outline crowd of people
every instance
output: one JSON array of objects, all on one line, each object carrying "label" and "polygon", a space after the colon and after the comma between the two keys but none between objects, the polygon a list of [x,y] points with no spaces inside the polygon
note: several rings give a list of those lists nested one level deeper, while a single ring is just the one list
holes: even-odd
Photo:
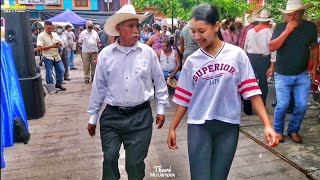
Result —
[{"label": "crowd of people", "polygon": [[[248,25],[244,26],[242,18],[228,18],[220,22],[217,8],[208,4],[199,5],[193,11],[189,23],[180,22],[179,27],[173,29],[157,24],[139,26],[144,15],[137,15],[132,5],[125,5],[118,12],[107,19],[103,29],[87,20],[86,28],[77,34],[72,32],[72,27],[57,27],[54,34],[52,22],[45,22],[44,31],[37,36],[37,50],[41,50],[45,66],[47,83],[53,83],[52,67],[55,68],[56,87],[65,90],[61,83],[70,80],[68,70],[74,70],[74,56],[75,44],[79,44],[84,71],[84,83],[93,82],[88,109],[90,116],[87,128],[90,136],[95,136],[97,122],[100,121],[100,132],[104,157],[103,166],[103,179],[120,179],[118,166],[119,150],[122,143],[126,151],[126,169],[129,179],[143,179],[145,166],[144,162],[152,136],[153,119],[149,100],[155,97],[157,101],[156,123],[160,129],[165,121],[165,110],[169,105],[167,84],[174,87],[173,102],[178,105],[170,127],[167,142],[169,149],[178,149],[175,130],[184,116],[188,111],[188,149],[191,175],[191,179],[227,179],[238,141],[242,107],[245,114],[251,115],[254,109],[264,123],[264,133],[269,146],[273,147],[284,141],[284,126],[286,114],[292,103],[292,113],[286,134],[296,143],[303,143],[299,133],[302,122],[309,105],[314,109],[320,108],[319,85],[320,79],[319,64],[320,20],[313,22],[303,20],[303,15],[312,5],[303,5],[300,0],[288,0],[286,8],[283,12],[284,22],[275,26],[271,11],[265,8],[254,11],[248,18]],[[268,77],[274,77],[276,100],[273,126],[265,108],[268,92]],[[99,119],[99,113],[103,103],[108,104]],[[313,93],[313,101],[308,103],[310,87]],[[174,79],[177,83],[167,83]]]}]

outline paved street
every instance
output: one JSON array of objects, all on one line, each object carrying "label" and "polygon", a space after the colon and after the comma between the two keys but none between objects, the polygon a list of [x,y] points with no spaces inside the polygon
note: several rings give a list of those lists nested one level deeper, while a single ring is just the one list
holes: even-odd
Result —
[{"label": "paved street", "polygon": [[[65,85],[67,91],[45,96],[47,113],[43,118],[29,121],[29,126],[31,134],[31,139],[27,145],[21,144],[17,144],[13,147],[5,149],[5,157],[7,168],[1,171],[1,179],[5,180],[20,179],[30,179],[34,180],[38,179],[51,180],[70,179],[74,180],[81,179],[86,180],[97,179],[101,179],[102,167],[102,154],[99,135],[99,130],[95,137],[91,138],[88,134],[86,128],[89,116],[86,111],[91,84],[85,84],[83,78],[82,65],[78,56],[76,64],[79,69],[70,71],[70,77],[72,80]],[[304,174],[283,160],[241,133],[239,139],[239,143],[229,176],[230,180],[236,179],[277,180],[290,180],[309,179]],[[163,179],[167,176],[175,176],[171,179],[186,180],[190,179],[187,150],[187,127],[186,118],[179,126],[177,132],[177,141],[179,149],[174,151],[167,148],[166,141],[168,130],[175,108],[172,102],[173,107],[168,110],[164,127],[159,130],[154,128],[152,140],[149,150],[149,154],[146,160],[146,179]],[[124,167],[124,160],[125,156],[122,148],[120,155],[119,163],[121,174],[121,179],[127,179],[126,173]],[[160,165],[162,169],[170,169],[172,173],[159,173],[165,177],[155,177],[157,174],[155,167]],[[155,107],[154,101],[151,107]]]}]

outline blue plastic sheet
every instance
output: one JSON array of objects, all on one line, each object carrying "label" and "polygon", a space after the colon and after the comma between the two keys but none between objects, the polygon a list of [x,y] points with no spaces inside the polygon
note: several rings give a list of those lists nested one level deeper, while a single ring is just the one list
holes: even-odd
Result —
[{"label": "blue plastic sheet", "polygon": [[24,103],[17,74],[12,55],[12,49],[11,45],[4,41],[1,41],[1,101],[1,168],[5,168],[5,163],[3,153],[3,148],[13,146],[14,142],[13,137],[13,119],[20,117],[25,123],[28,129],[28,124],[25,109]]}]

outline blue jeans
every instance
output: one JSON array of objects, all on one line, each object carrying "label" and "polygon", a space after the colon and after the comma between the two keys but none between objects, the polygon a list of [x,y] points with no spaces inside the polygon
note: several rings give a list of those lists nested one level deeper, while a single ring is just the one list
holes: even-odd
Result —
[{"label": "blue jeans", "polygon": [[311,82],[307,71],[306,71],[298,75],[294,75],[290,76],[282,75],[275,73],[275,85],[277,105],[276,106],[274,116],[274,128],[277,133],[282,135],[284,130],[285,119],[286,113],[290,103],[290,92],[294,93],[293,94],[294,100],[294,107],[292,115],[290,119],[287,131],[290,134],[299,132],[301,124],[303,120],[308,107],[307,102],[308,102],[310,86],[311,86]]},{"label": "blue jeans", "polygon": [[[163,71],[164,77],[166,79],[170,76],[171,72],[174,72],[172,71]],[[178,80],[180,75],[180,71],[178,71],[175,75],[175,79]]]},{"label": "blue jeans", "polygon": [[188,149],[190,168],[191,176],[191,180],[226,180],[234,157],[238,142],[239,134],[239,124],[232,124],[224,122],[217,120],[210,120],[205,122],[205,124],[188,124]]},{"label": "blue jeans", "polygon": [[71,49],[67,48],[66,53],[67,51],[67,61],[70,69],[73,68],[74,68],[74,51]]},{"label": "blue jeans", "polygon": [[47,84],[54,84],[53,77],[53,67],[55,68],[56,80],[56,85],[61,85],[62,81],[63,81],[64,73],[65,71],[64,66],[61,60],[60,60],[56,62],[53,60],[49,59],[45,57],[43,59],[44,64],[45,62],[46,76],[46,80]]}]

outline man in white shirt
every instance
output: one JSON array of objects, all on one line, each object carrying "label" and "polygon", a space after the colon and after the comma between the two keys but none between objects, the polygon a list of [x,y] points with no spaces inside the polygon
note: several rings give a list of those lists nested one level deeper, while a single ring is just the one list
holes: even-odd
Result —
[{"label": "man in white shirt", "polygon": [[[97,32],[93,29],[93,22],[91,21],[87,21],[86,24],[87,29],[83,31],[80,33],[78,43],[83,45],[82,46],[82,54],[83,66],[85,78],[85,83],[89,83],[90,77],[91,77],[91,81],[93,81],[97,61],[98,49],[98,44],[100,41],[100,39]],[[91,71],[91,76],[90,74],[90,69]]]},{"label": "man in white shirt", "polygon": [[56,29],[56,31],[59,37],[62,41],[62,45],[59,49],[59,53],[64,66],[65,71],[64,76],[64,80],[66,81],[70,81],[71,79],[69,77],[69,71],[67,55],[66,51],[66,47],[68,42],[67,43],[67,38],[63,30],[62,26],[57,26]]},{"label": "man in white shirt", "polygon": [[107,105],[100,118],[100,133],[102,144],[102,149],[104,154],[103,169],[103,179],[120,179],[120,175],[118,167],[119,150],[122,143],[126,152],[126,171],[128,175],[128,179],[142,180],[145,175],[145,168],[144,159],[146,158],[151,139],[153,119],[150,104],[150,100],[155,96],[158,101],[157,108],[156,124],[158,125],[158,129],[163,126],[165,119],[164,111],[168,96],[167,88],[159,61],[155,52],[152,48],[138,41],[139,37],[139,23],[144,19],[144,15],[137,15],[132,5],[124,5],[117,13],[107,19],[104,29],[109,36],[119,36],[116,42],[106,47],[99,53],[97,66],[91,92],[88,109],[90,116],[88,128],[89,135],[94,136],[100,110],[103,103]]},{"label": "man in white shirt", "polygon": [[[262,92],[262,98],[265,105],[268,92],[268,88],[267,77],[273,76],[274,68],[275,67],[276,53],[274,52],[271,53],[269,49],[269,43],[271,39],[272,33],[273,32],[269,25],[270,20],[272,20],[270,10],[262,9],[253,14],[253,19],[260,23],[258,25],[248,31],[245,42],[244,47],[245,52],[247,52],[249,58],[257,79],[259,84],[259,86]],[[248,115],[252,115],[252,109],[250,101],[246,101],[244,104],[244,112]]]}]

